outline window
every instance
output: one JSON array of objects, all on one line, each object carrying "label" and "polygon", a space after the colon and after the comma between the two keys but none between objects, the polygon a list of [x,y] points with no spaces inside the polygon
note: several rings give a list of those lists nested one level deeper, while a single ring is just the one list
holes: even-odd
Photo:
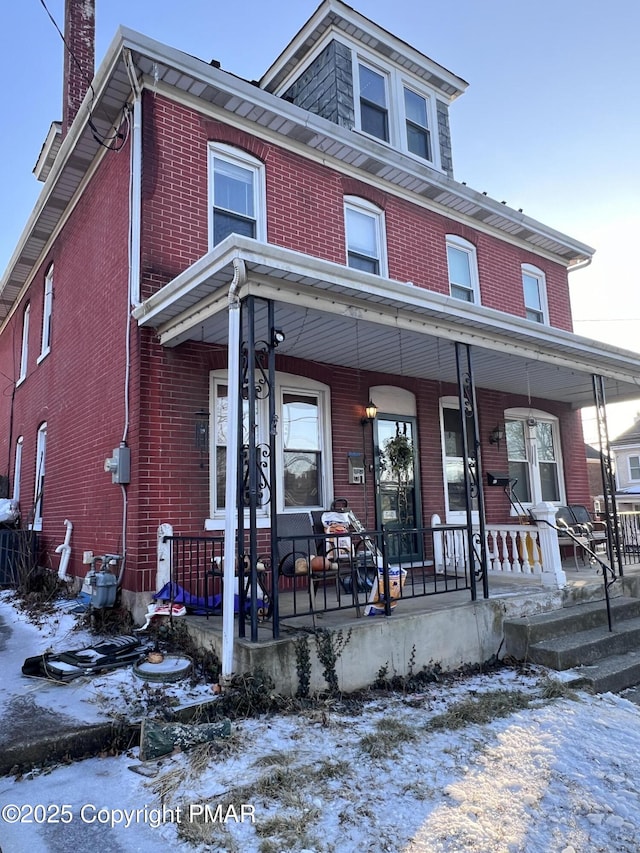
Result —
[{"label": "window", "polygon": [[41,351],[39,360],[43,358],[49,353],[51,342],[51,326],[53,295],[53,265],[51,265],[48,270],[45,277],[44,288]]},{"label": "window", "polygon": [[452,235],[447,235],[447,250],[448,270],[451,296],[472,303],[480,303],[476,251],[475,246],[462,238]]},{"label": "window", "polygon": [[264,241],[266,234],[264,204],[264,169],[260,162],[240,151],[227,146],[217,146],[210,149],[210,192],[211,206],[210,245],[214,246],[233,233],[239,234]]},{"label": "window", "polygon": [[640,456],[629,456],[629,476],[631,480],[640,480]]},{"label": "window", "polygon": [[386,260],[383,213],[373,205],[361,199],[351,198],[345,202],[345,217],[347,252],[348,266],[379,275],[386,275]]},{"label": "window", "polygon": [[[454,522],[466,517],[465,459],[463,452],[463,440],[459,404],[458,400],[452,397],[441,399],[441,432],[444,466],[445,501],[447,521]],[[472,512],[477,512],[477,499],[473,498]]]},{"label": "window", "polygon": [[[320,508],[326,506],[331,496],[331,473],[329,389],[323,384],[297,376],[278,374],[276,378],[277,422],[277,455],[276,464],[278,511],[300,508]],[[218,529],[224,522],[227,446],[228,385],[225,373],[215,371],[211,378],[212,407],[214,428],[214,438],[211,459],[211,519],[207,526],[211,529]],[[268,443],[268,400],[256,401],[256,443],[266,450]],[[263,500],[261,517],[266,520],[271,511],[268,484],[265,479],[259,487]],[[249,444],[249,410],[246,400],[243,406],[243,444]],[[263,476],[268,478],[267,468],[262,464],[266,461],[264,455],[260,459]],[[243,480],[248,481],[248,467],[245,459]]]},{"label": "window", "polygon": [[19,502],[20,498],[20,485],[22,461],[23,441],[23,437],[19,436],[16,442],[14,464],[13,492],[12,495],[13,500]]},{"label": "window", "polygon": [[34,507],[33,530],[42,530],[44,498],[45,464],[46,450],[47,424],[43,423],[38,429],[36,452],[35,491],[34,498]]},{"label": "window", "polygon": [[432,161],[430,132],[428,122],[428,104],[426,98],[405,87],[404,92],[404,98],[406,129],[406,139],[408,151],[428,161]]},{"label": "window", "polygon": [[548,318],[546,294],[546,285],[544,273],[535,267],[528,265],[522,265],[522,279],[525,310],[525,315],[527,319],[535,322],[544,323],[548,323]]},{"label": "window", "polygon": [[20,371],[18,383],[22,382],[26,378],[28,365],[29,329],[30,303],[26,304],[23,314],[22,343],[21,348]]},{"label": "window", "polygon": [[561,504],[564,500],[558,423],[556,418],[545,413],[536,411],[508,410],[505,414],[505,430],[510,478],[514,481],[513,492],[518,501],[524,505],[533,505],[543,501]]},{"label": "window", "polygon": [[387,81],[386,77],[363,63],[359,63],[358,68],[359,93],[360,101],[360,127],[362,131],[385,141],[389,142],[389,122],[387,102]]}]

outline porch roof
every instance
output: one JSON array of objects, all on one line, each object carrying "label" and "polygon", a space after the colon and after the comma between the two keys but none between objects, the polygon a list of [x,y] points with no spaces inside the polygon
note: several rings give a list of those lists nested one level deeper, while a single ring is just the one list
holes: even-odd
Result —
[{"label": "porch roof", "polygon": [[393,280],[233,234],[133,310],[139,325],[155,328],[162,345],[173,347],[187,340],[221,344],[227,343],[227,313],[229,289],[235,273],[240,299],[250,294],[275,301],[276,326],[287,335],[277,352],[303,359],[385,373],[456,383],[455,341],[472,345],[474,378],[477,387],[570,403],[575,408],[594,405],[592,374],[604,377],[607,403],[640,397],[640,355],[489,308],[471,304],[403,282]]}]

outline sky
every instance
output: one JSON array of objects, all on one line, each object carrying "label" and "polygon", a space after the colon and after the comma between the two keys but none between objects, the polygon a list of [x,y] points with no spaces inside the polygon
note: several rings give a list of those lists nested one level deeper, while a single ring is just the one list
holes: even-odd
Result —
[{"label": "sky", "polygon": [[[535,4],[500,0],[460,0],[446,6],[414,0],[353,0],[351,6],[466,80],[470,86],[450,110],[455,178],[598,250],[591,266],[570,276],[576,333],[640,352],[640,283],[630,252],[640,232],[640,51],[636,48],[640,22],[640,5],[634,0],[536,0]],[[62,30],[64,0],[24,0],[3,4],[0,13],[0,105],[6,130],[0,136],[0,269],[5,270],[41,188],[32,171],[51,123],[62,116],[62,42],[43,6],[43,1]],[[227,4],[203,0],[96,0],[96,59],[98,66],[120,23],[204,60],[219,59],[223,68],[247,79],[258,79],[316,8],[316,0],[281,0],[276,4],[245,0]],[[610,407],[610,437],[630,426],[640,401]],[[594,424],[587,411],[585,425],[588,441]]]},{"label": "sky", "polygon": [[[120,756],[91,758],[46,771],[0,778],[0,846],[5,853],[74,853],[80,850],[109,850],[113,853],[224,850],[228,853],[264,853],[265,849],[307,853],[528,853],[637,852],[640,847],[640,708],[622,695],[577,693],[547,702],[542,696],[548,682],[544,669],[533,667],[428,684],[419,693],[373,694],[362,711],[337,702],[289,716],[269,715],[234,722],[226,751],[200,762],[192,750],[157,761],[140,762],[137,743]],[[20,675],[23,659],[50,649],[61,651],[82,648],[85,638],[68,614],[53,611],[36,627],[14,608],[11,593],[1,594],[3,688],[0,698],[0,729],[16,733],[16,720],[28,713],[50,725],[73,717],[90,723],[120,716],[139,720],[164,690],[178,701],[190,700],[189,681],[163,686],[139,681],[129,668],[60,685]],[[457,729],[428,727],[447,710],[455,718],[455,703],[498,691],[502,701],[517,692],[531,704],[502,718]],[[189,845],[178,833],[189,830],[188,814],[209,808],[212,815],[219,804],[231,818],[225,826],[213,826],[215,842],[205,847]],[[229,804],[239,815],[244,802],[246,820],[235,822]]]}]

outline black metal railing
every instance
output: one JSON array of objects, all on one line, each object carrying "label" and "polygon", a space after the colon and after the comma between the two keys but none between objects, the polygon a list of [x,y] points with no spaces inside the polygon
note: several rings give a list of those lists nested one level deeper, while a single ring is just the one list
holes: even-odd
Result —
[{"label": "black metal railing", "polygon": [[[465,525],[445,525],[438,527],[407,530],[376,530],[340,535],[313,532],[305,535],[277,537],[277,565],[271,566],[268,558],[259,558],[257,566],[257,604],[259,617],[263,622],[272,619],[273,584],[277,582],[279,593],[279,621],[326,612],[351,609],[358,616],[371,613],[389,616],[405,600],[472,589]],[[170,582],[166,597],[177,603],[184,603],[190,612],[209,616],[222,613],[224,538],[220,536],[167,536],[164,541],[170,544]],[[239,575],[236,571],[235,609],[249,611],[251,573],[248,568]]]},{"label": "black metal railing", "polygon": [[621,557],[624,564],[629,565],[636,563],[640,563],[640,513],[632,511],[618,512],[618,520],[620,536],[621,552]]}]

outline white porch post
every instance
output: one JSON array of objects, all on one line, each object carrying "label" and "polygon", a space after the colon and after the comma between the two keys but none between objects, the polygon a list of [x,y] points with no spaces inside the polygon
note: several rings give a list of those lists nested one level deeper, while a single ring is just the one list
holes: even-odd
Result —
[{"label": "white porch post", "polygon": [[234,277],[229,290],[228,335],[228,380],[227,445],[225,499],[224,556],[223,579],[223,615],[221,681],[223,685],[229,682],[233,673],[235,571],[237,516],[238,433],[239,423],[239,407],[238,403],[240,379],[239,357],[240,345],[240,301],[237,290],[246,280],[246,269],[243,261],[234,258]]},{"label": "white porch post", "polygon": [[561,566],[561,558],[557,532],[555,525],[556,508],[552,503],[543,501],[532,507],[532,513],[535,519],[541,521],[538,526],[542,568],[542,585],[560,589],[566,586],[566,575]]}]

